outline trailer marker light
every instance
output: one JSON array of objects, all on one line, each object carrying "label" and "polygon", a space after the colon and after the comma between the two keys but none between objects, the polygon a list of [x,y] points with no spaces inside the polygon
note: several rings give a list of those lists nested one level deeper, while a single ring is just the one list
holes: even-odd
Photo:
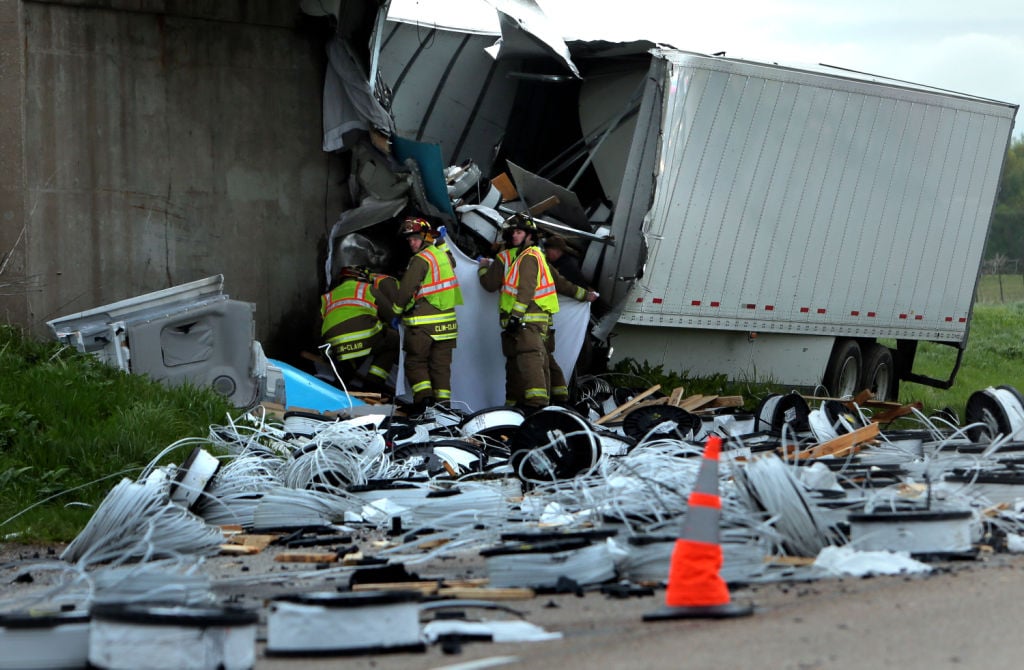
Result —
[{"label": "trailer marker light", "polygon": [[641,303],[643,302],[643,298],[642,297],[638,297],[637,299],[636,297],[636,303]]},{"label": "trailer marker light", "polygon": [[945,319],[946,322],[951,322],[953,321],[953,317],[949,316],[945,317]]},{"label": "trailer marker light", "polygon": [[722,304],[718,301],[713,301],[710,303],[711,307],[720,307],[720,304]]},{"label": "trailer marker light", "polygon": [[743,306],[747,309],[752,309],[750,310],[756,309],[756,304],[746,304]]},{"label": "trailer marker light", "polygon": [[818,308],[817,311],[818,314],[824,314],[826,313],[826,309],[824,308]]},{"label": "trailer marker light", "polygon": [[765,308],[766,311],[772,311],[774,310],[774,306],[772,305],[766,305]]},{"label": "trailer marker light", "polygon": [[898,318],[901,319],[907,319],[908,317],[908,315],[904,313],[900,313]]},{"label": "trailer marker light", "polygon": [[800,310],[801,313],[809,313],[809,311],[810,311],[808,307],[801,307]]},{"label": "trailer marker light", "polygon": [[701,301],[699,300],[692,300],[691,302],[691,306],[699,306],[701,305]]},{"label": "trailer marker light", "polygon": [[966,321],[966,317],[960,317],[958,321],[961,323],[965,323]]},{"label": "trailer marker light", "polygon": [[851,317],[852,316],[859,316],[860,314],[860,312],[856,310],[854,310],[850,312]]},{"label": "trailer marker light", "polygon": [[661,304],[663,303],[663,299],[661,298],[655,298],[651,301],[655,304]]},{"label": "trailer marker light", "polygon": [[869,318],[873,318],[876,317],[876,312],[875,312],[871,311],[873,312],[868,312],[867,315]]},{"label": "trailer marker light", "polygon": [[915,315],[915,320],[923,320],[923,315],[917,314],[919,315]]}]

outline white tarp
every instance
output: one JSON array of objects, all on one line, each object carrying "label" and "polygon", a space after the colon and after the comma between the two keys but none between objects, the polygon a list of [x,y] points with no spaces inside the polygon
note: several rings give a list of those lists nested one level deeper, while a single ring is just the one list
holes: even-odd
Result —
[{"label": "white tarp", "polygon": [[[501,351],[498,311],[498,293],[489,293],[481,287],[477,274],[479,263],[467,256],[449,240],[449,245],[456,260],[456,271],[461,287],[464,304],[456,308],[459,328],[458,343],[453,357],[452,374],[453,404],[458,408],[472,412],[505,404],[505,359]],[[590,304],[559,295],[560,311],[555,315],[556,343],[555,358],[567,377],[571,374],[585,339],[589,324]],[[399,365],[398,390],[400,394],[408,391],[404,378],[404,353]]]}]

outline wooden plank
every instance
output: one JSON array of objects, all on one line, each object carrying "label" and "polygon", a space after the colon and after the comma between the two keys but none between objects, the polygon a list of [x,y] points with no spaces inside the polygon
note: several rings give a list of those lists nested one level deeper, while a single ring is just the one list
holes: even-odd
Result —
[{"label": "wooden plank", "polygon": [[848,450],[856,445],[873,439],[878,436],[880,428],[878,423],[871,423],[853,431],[836,437],[801,453],[798,458],[819,458],[827,456],[839,457],[846,454]]},{"label": "wooden plank", "polygon": [[274,534],[242,534],[232,538],[232,542],[238,544],[255,547],[259,550],[263,550],[281,536]]},{"label": "wooden plank", "polygon": [[491,182],[501,194],[503,200],[508,201],[514,200],[518,197],[518,193],[508,174],[504,172],[491,179]]},{"label": "wooden plank", "polygon": [[719,396],[709,405],[716,408],[727,407],[744,407],[744,397],[741,395],[734,395],[732,396]]},{"label": "wooden plank", "polygon": [[669,397],[669,404],[677,407],[682,400],[684,396],[685,391],[685,387],[676,387],[671,393]]},{"label": "wooden plank", "polygon": [[660,384],[656,384],[616,408],[604,416],[598,419],[595,423],[599,425],[604,423],[638,404],[649,396],[661,389]]},{"label": "wooden plank", "polygon": [[225,555],[252,555],[260,552],[259,547],[228,543],[220,545],[220,554]]},{"label": "wooden plank", "polygon": [[415,591],[425,596],[430,596],[437,595],[440,587],[437,581],[415,581],[411,582],[364,583],[351,585],[351,591]]},{"label": "wooden plank", "polygon": [[922,410],[924,405],[920,402],[915,402],[905,405],[898,406],[876,414],[871,419],[872,422],[882,424],[888,423],[898,418],[911,414],[914,409]]},{"label": "wooden plank", "polygon": [[718,397],[713,395],[694,395],[682,401],[679,405],[679,407],[689,412],[693,412],[713,402]]},{"label": "wooden plank", "polygon": [[436,594],[440,597],[447,597],[461,599],[468,599],[493,601],[524,600],[532,599],[535,595],[534,590],[527,588],[484,588],[448,587],[442,586]]},{"label": "wooden plank", "polygon": [[275,562],[291,562],[314,563],[326,563],[337,562],[338,558],[336,553],[332,552],[283,552],[278,554],[274,557]]}]

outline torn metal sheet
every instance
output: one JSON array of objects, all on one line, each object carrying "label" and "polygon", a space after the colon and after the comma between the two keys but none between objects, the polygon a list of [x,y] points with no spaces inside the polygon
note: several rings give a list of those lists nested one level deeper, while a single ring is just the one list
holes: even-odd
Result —
[{"label": "torn metal sheet", "polygon": [[[540,8],[533,0],[485,0],[498,11],[502,37],[495,45],[496,49],[495,58],[553,59],[578,79],[580,74],[558,29],[549,21]],[[553,74],[539,74],[557,81],[559,77]],[[527,77],[536,76],[540,73],[530,73],[521,75]]]}]

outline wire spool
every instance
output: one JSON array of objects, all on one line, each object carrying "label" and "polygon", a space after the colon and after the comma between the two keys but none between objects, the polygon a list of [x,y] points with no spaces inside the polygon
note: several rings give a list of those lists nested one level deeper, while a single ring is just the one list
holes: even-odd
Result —
[{"label": "wire spool", "polygon": [[415,591],[396,590],[392,591],[366,591],[347,593],[318,592],[274,598],[269,607],[267,617],[267,641],[266,652],[268,656],[345,655],[425,650],[420,631],[418,602],[421,596]]},{"label": "wire spool", "polygon": [[573,412],[557,407],[548,407],[526,418],[513,438],[511,446],[510,463],[516,475],[524,481],[555,481],[569,479],[581,473],[591,470],[597,463],[601,455],[600,441],[591,427],[584,419]]},{"label": "wire spool", "polygon": [[479,555],[485,557],[489,585],[496,588],[513,587],[524,587],[542,590],[555,588],[561,579],[570,579],[580,586],[598,584],[613,580],[617,575],[615,563],[607,542],[592,543],[589,539],[582,537],[572,537],[567,539],[513,544],[482,550]]},{"label": "wire spool", "polygon": [[92,606],[88,659],[90,666],[107,670],[169,670],[219,668],[226,670],[247,670],[255,666],[256,629],[259,617],[256,611],[233,608],[198,608],[150,606],[138,604],[104,604]]},{"label": "wire spool", "polygon": [[757,430],[769,430],[778,435],[786,425],[791,430],[798,432],[804,432],[810,429],[808,421],[810,410],[805,399],[797,393],[790,393],[786,394],[770,394],[763,399],[755,412]]},{"label": "wire spool", "polygon": [[976,553],[973,547],[971,530],[973,514],[970,510],[924,511],[908,511],[857,513],[848,515],[851,535],[851,544],[861,551],[904,551],[915,557],[951,557],[971,555]]},{"label": "wire spool", "polygon": [[967,432],[968,438],[973,442],[990,442],[999,436],[1008,437],[1018,436],[1024,429],[1024,403],[1019,392],[1011,386],[990,387],[975,392],[969,397],[966,408],[966,418],[969,425]]},{"label": "wire spool", "polygon": [[221,461],[200,447],[195,447],[184,463],[176,470],[175,477],[169,488],[170,499],[186,508],[191,508],[201,497],[220,466]]},{"label": "wire spool", "polygon": [[481,410],[470,415],[464,420],[459,429],[461,434],[466,438],[481,436],[505,443],[509,442],[524,420],[524,414],[518,409],[506,407],[495,407]]},{"label": "wire spool", "polygon": [[487,453],[479,447],[464,440],[452,439],[438,439],[430,442],[405,444],[395,447],[392,456],[396,462],[404,461],[417,471],[424,472],[430,477],[445,475],[461,476],[466,474],[483,472],[488,462]]},{"label": "wire spool", "polygon": [[636,446],[637,440],[627,435],[612,430],[602,429],[596,429],[595,433],[600,443],[602,453],[607,456],[623,456]]},{"label": "wire spool", "polygon": [[0,670],[59,670],[88,667],[90,617],[86,613],[72,611],[46,614],[18,613],[0,614]]},{"label": "wire spool", "polygon": [[290,439],[298,437],[312,437],[329,424],[336,422],[336,418],[330,418],[318,413],[291,410],[285,412],[283,416],[283,425],[285,433],[284,439]]},{"label": "wire spool", "polygon": [[627,413],[622,422],[623,431],[628,436],[636,440],[641,440],[654,430],[654,437],[666,436],[672,439],[678,439],[683,440],[692,439],[702,431],[703,422],[699,417],[681,408],[671,405],[650,405],[637,408]]}]

